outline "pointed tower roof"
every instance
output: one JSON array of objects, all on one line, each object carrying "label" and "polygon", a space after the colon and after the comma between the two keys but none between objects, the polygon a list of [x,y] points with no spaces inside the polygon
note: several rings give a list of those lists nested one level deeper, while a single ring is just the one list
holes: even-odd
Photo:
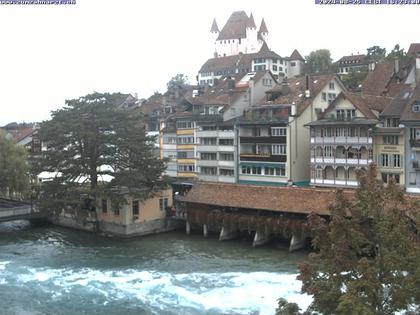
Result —
[{"label": "pointed tower roof", "polygon": [[210,32],[212,33],[214,32],[219,33],[219,29],[217,24],[215,18],[214,18],[211,28]]},{"label": "pointed tower roof", "polygon": [[254,58],[276,58],[281,59],[281,56],[280,56],[276,53],[275,52],[270,50],[266,42],[264,41],[258,53],[255,54]]},{"label": "pointed tower roof", "polygon": [[259,31],[261,33],[268,33],[268,30],[264,20],[264,17],[261,22],[261,23]]},{"label": "pointed tower roof", "polygon": [[300,60],[305,61],[305,60],[302,56],[298,51],[296,48],[292,53],[290,57],[290,60]]},{"label": "pointed tower roof", "polygon": [[247,26],[249,28],[256,28],[256,26],[253,16],[252,12],[251,14],[248,21]]},{"label": "pointed tower roof", "polygon": [[228,20],[220,32],[217,40],[222,40],[242,38],[246,38],[246,28],[248,24],[250,19],[244,11],[237,11],[232,13]]}]

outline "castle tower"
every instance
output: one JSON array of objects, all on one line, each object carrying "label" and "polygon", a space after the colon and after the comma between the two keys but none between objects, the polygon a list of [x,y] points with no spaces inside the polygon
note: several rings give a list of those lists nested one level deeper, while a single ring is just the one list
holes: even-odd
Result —
[{"label": "castle tower", "polygon": [[257,29],[253,16],[252,12],[251,14],[248,21],[247,20],[246,31],[246,45],[243,50],[244,53],[253,53],[257,51],[258,46]]},{"label": "castle tower", "polygon": [[259,37],[258,35],[260,41],[268,42],[268,30],[265,22],[263,17],[258,33]]},{"label": "castle tower", "polygon": [[217,57],[216,42],[216,41],[218,37],[220,32],[217,24],[215,18],[214,19],[211,28],[210,32],[211,34],[211,39],[214,45],[214,56]]}]

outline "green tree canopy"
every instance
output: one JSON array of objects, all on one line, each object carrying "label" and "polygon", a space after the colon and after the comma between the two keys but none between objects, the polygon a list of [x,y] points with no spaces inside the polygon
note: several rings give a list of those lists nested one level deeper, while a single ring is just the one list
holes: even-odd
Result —
[{"label": "green tree canopy", "polygon": [[185,86],[189,84],[189,82],[188,77],[184,74],[177,74],[176,76],[172,77],[168,83],[167,84],[167,89],[170,90],[176,86],[176,85]]},{"label": "green tree canopy", "polygon": [[[345,195],[342,191],[338,191],[335,203],[331,208],[331,218],[327,220],[316,215],[309,215],[309,225],[312,232],[313,245],[317,252],[310,255],[308,261],[301,264],[299,278],[303,283],[302,291],[314,296],[310,310],[324,314],[359,314],[368,315],[373,314],[389,315],[420,306],[420,244],[417,229],[419,225],[419,206],[403,195],[403,190],[393,182],[385,186],[377,179],[375,167],[371,166],[366,173],[359,173],[358,177],[360,185],[353,198]],[[284,302],[279,307],[285,308]]]},{"label": "green tree canopy", "polygon": [[386,49],[379,46],[373,46],[369,48],[367,48],[367,56],[370,62],[371,61],[378,62],[382,62],[385,59],[386,55]]},{"label": "green tree canopy", "polygon": [[306,58],[306,72],[310,74],[313,73],[321,73],[332,72],[335,70],[333,66],[330,51],[327,49],[318,49],[320,50],[312,51]]},{"label": "green tree canopy", "polygon": [[12,139],[7,138],[5,133],[0,129],[0,196],[9,197],[21,197],[28,191],[29,185],[29,171],[27,161],[27,153],[25,148],[19,145]]},{"label": "green tree canopy", "polygon": [[161,177],[165,167],[163,162],[153,156],[154,139],[146,135],[142,120],[142,114],[138,110],[117,109],[113,103],[111,94],[94,93],[80,98],[66,101],[65,107],[52,113],[52,119],[41,124],[40,137],[48,146],[48,150],[43,151],[37,166],[37,172],[48,172],[55,175],[53,179],[44,183],[44,197],[61,202],[77,202],[81,191],[93,199],[97,198],[98,194],[118,195],[123,191],[131,194],[140,199],[145,199],[166,186],[166,179]]},{"label": "green tree canopy", "polygon": [[408,57],[407,52],[405,52],[404,48],[400,48],[400,44],[396,44],[391,52],[386,56],[385,60],[388,61],[393,61],[397,59],[401,61],[405,61]]}]

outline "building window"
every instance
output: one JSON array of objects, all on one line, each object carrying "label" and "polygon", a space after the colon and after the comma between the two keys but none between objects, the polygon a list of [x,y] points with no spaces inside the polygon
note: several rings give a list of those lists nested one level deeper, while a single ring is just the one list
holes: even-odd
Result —
[{"label": "building window", "polygon": [[164,143],[167,144],[175,144],[177,143],[177,139],[176,137],[172,137],[164,136]]},{"label": "building window", "polygon": [[220,153],[219,156],[220,156],[220,160],[227,161],[233,161],[234,159],[234,154],[232,153]]},{"label": "building window", "polygon": [[139,214],[139,201],[137,200],[133,200],[132,205],[132,212],[133,216],[138,216]]},{"label": "building window", "polygon": [[409,184],[412,185],[416,185],[416,181],[417,173],[413,172],[409,173]]},{"label": "building window", "polygon": [[194,124],[193,122],[183,121],[177,121],[176,126],[177,124],[177,129],[189,129],[194,128]]},{"label": "building window", "polygon": [[296,66],[296,62],[292,62],[290,63],[291,67],[295,67]]},{"label": "building window", "polygon": [[233,146],[234,144],[234,139],[219,139],[219,145],[228,146]]},{"label": "building window", "polygon": [[334,82],[330,82],[329,85],[329,89],[334,90],[335,89],[335,85]]},{"label": "building window", "polygon": [[333,148],[330,146],[325,146],[324,149],[324,157],[332,157],[333,155]]},{"label": "building window", "polygon": [[111,206],[113,206],[113,211],[114,215],[120,215],[120,212],[119,205],[115,204]]},{"label": "building window", "polygon": [[201,160],[217,160],[217,153],[202,153],[200,154],[201,156]]},{"label": "building window", "polygon": [[420,105],[419,103],[415,103],[412,107],[412,111],[415,112],[420,112]]},{"label": "building window", "polygon": [[399,128],[398,127],[400,122],[398,118],[387,118],[385,121],[385,127]]},{"label": "building window", "polygon": [[168,198],[164,197],[166,198],[159,198],[159,208],[161,211],[165,211],[167,209],[168,205]]},{"label": "building window", "polygon": [[185,136],[181,137],[178,137],[177,139],[177,143],[180,144],[194,144],[194,137],[192,136]]},{"label": "building window", "polygon": [[188,165],[178,165],[178,172],[194,172],[195,170],[195,165],[190,165],[186,164]]},{"label": "building window", "polygon": [[233,177],[234,175],[234,170],[232,169],[222,169],[221,167],[220,172],[220,176],[228,176]]},{"label": "building window", "polygon": [[286,136],[286,128],[280,127],[272,127],[271,130],[271,135],[274,136]]},{"label": "building window", "polygon": [[189,159],[194,158],[194,151],[177,151],[177,158],[180,159]]},{"label": "building window", "polygon": [[241,171],[242,174],[253,175],[261,175],[261,167],[249,166],[242,166]]},{"label": "building window", "polygon": [[399,143],[399,137],[397,136],[383,136],[383,144],[388,145],[398,145]]},{"label": "building window", "polygon": [[285,170],[284,166],[282,167],[265,167],[264,170],[264,175],[269,176],[285,176]]},{"label": "building window", "polygon": [[389,163],[388,154],[381,154],[380,157],[379,163],[381,167],[388,167],[389,165]]},{"label": "building window", "polygon": [[215,167],[201,167],[200,170],[200,174],[205,175],[217,175],[217,168]]},{"label": "building window", "polygon": [[102,211],[103,213],[107,213],[108,209],[107,199],[102,199]]},{"label": "building window", "polygon": [[285,155],[286,153],[286,144],[272,144],[272,155]]},{"label": "building window", "polygon": [[381,173],[381,176],[384,183],[389,183],[392,177],[393,179],[394,177],[395,183],[399,184],[400,182],[400,176],[399,174],[387,173]]},{"label": "building window", "polygon": [[273,71],[277,71],[278,69],[277,65],[273,65],[272,68]]},{"label": "building window", "polygon": [[327,95],[324,91],[322,94],[322,101],[326,102],[327,98]]},{"label": "building window", "polygon": [[206,137],[208,138],[200,138],[200,144],[203,145],[216,145],[217,143],[217,138],[210,138]]},{"label": "building window", "polygon": [[252,129],[252,135],[253,137],[257,137],[261,136],[261,128],[257,127],[256,127]]},{"label": "building window", "polygon": [[392,166],[395,168],[400,168],[401,166],[401,159],[399,154],[393,154],[392,157]]}]

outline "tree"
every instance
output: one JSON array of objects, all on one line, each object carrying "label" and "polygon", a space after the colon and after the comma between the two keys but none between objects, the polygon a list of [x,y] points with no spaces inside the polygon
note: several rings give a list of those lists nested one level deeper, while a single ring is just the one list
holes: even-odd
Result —
[{"label": "tree", "polygon": [[369,61],[377,62],[381,62],[385,59],[386,53],[386,49],[379,46],[373,46],[369,48],[367,48],[367,56]]},{"label": "tree", "polygon": [[184,74],[177,74],[176,76],[172,77],[168,83],[167,84],[167,89],[170,90],[178,85],[183,87],[189,84],[189,82],[188,77]]},{"label": "tree", "polygon": [[341,76],[341,79],[346,88],[350,91],[356,92],[360,91],[360,88],[363,81],[366,77],[368,73],[367,71],[355,71],[351,70],[348,74],[344,75]]},{"label": "tree", "polygon": [[407,54],[404,50],[404,48],[400,48],[399,44],[397,44],[393,47],[395,48],[385,57],[386,61],[393,61],[397,59],[404,61],[408,58]]},{"label": "tree", "polygon": [[4,132],[0,129],[0,195],[6,197],[22,197],[28,191],[29,185],[29,171],[27,161],[27,153],[25,148],[17,144],[11,139],[7,138]]},{"label": "tree", "polygon": [[330,51],[327,49],[318,49],[320,50],[312,51],[306,58],[306,72],[310,74],[313,73],[322,73],[331,72],[334,70],[331,57]]},{"label": "tree", "polygon": [[48,172],[54,175],[51,181],[46,181],[43,186],[44,194],[43,201],[51,200],[62,203],[78,203],[82,195],[94,200],[101,194],[117,198],[123,190],[141,200],[145,199],[166,186],[167,182],[162,176],[165,167],[163,162],[153,156],[154,139],[146,135],[142,119],[142,113],[136,109],[118,109],[113,103],[111,94],[94,93],[80,98],[66,101],[65,107],[52,113],[52,119],[42,123],[39,133],[42,141],[47,144],[49,150],[43,151],[37,166],[38,172]]},{"label": "tree", "polygon": [[327,220],[314,214],[310,215],[308,224],[312,232],[312,243],[317,252],[310,255],[308,260],[299,266],[300,272],[299,279],[303,282],[302,291],[313,295],[313,302],[309,309],[324,314],[377,314],[386,315],[409,309],[420,305],[420,265],[420,241],[417,229],[419,225],[419,206],[403,195],[403,190],[393,182],[385,186],[377,179],[376,170],[373,165],[367,172],[358,174],[359,186],[353,197],[346,196],[342,191],[338,191],[335,203],[331,208],[331,218]]}]

